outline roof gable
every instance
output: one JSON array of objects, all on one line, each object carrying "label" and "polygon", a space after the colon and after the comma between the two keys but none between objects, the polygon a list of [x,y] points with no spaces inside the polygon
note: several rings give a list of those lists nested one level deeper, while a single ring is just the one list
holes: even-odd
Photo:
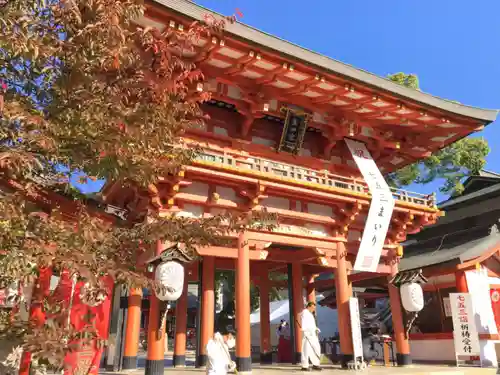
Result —
[{"label": "roof gable", "polygon": [[464,186],[464,191],[459,195],[450,197],[449,199],[439,204],[438,207],[446,211],[450,207],[460,203],[464,203],[469,200],[479,198],[483,195],[485,196],[493,190],[500,189],[500,174],[488,171],[481,170],[478,174],[467,178],[463,184]]}]

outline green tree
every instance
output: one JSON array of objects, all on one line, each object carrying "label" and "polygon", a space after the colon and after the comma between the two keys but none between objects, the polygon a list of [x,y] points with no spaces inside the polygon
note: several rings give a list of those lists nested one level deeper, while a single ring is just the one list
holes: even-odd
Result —
[{"label": "green tree", "polygon": [[[426,184],[436,179],[445,179],[444,183],[440,190],[441,192],[456,195],[462,194],[463,188],[462,182],[465,177],[476,174],[486,165],[486,157],[490,151],[487,141],[483,138],[464,138],[435,153],[429,157],[418,162],[407,166],[387,176],[390,184],[395,187],[402,187],[413,183]],[[419,89],[419,81],[417,76],[413,74],[397,73],[388,76],[390,80],[407,87],[415,89]]]},{"label": "green tree", "polygon": [[389,79],[394,82],[404,86],[418,90],[420,89],[418,76],[414,74],[406,74],[402,72],[392,74],[388,76]]},{"label": "green tree", "polygon": [[[232,271],[220,271],[216,273],[216,285],[223,283],[226,285],[226,299],[230,300],[234,300],[235,292],[235,273]],[[259,307],[259,289],[251,282],[250,296],[251,300],[251,309],[254,310]],[[274,301],[282,299],[280,293],[281,289],[273,286],[270,290],[270,301]],[[273,281],[277,281],[286,280],[286,276],[281,275],[276,273],[269,273],[269,280]]]},{"label": "green tree", "polygon": [[[144,12],[143,0],[17,0],[0,2],[0,165],[0,180],[16,182],[19,194],[9,191],[0,201],[0,289],[19,281],[25,285],[32,283],[41,268],[66,269],[88,282],[87,297],[106,291],[101,281],[103,276],[110,276],[118,283],[139,287],[155,287],[137,264],[138,250],[152,250],[157,240],[183,244],[193,253],[197,247],[217,243],[228,230],[237,230],[253,222],[243,217],[221,216],[200,220],[171,217],[163,218],[153,212],[141,221],[127,223],[123,226],[111,225],[88,213],[84,196],[73,192],[68,178],[77,170],[89,179],[115,180],[144,190],[191,161],[197,152],[183,145],[181,136],[187,127],[202,123],[205,119],[198,103],[210,97],[198,89],[204,75],[184,52],[195,51],[199,38],[222,34],[225,22],[232,19],[216,20],[207,16],[204,23],[194,23],[183,30],[167,28],[162,32],[155,29],[138,27],[136,22]],[[24,322],[19,313],[0,311],[0,339],[22,342],[24,349],[33,354],[33,363],[39,361],[60,369],[70,343],[82,337],[67,323],[67,313],[54,295],[43,301],[48,317],[46,324],[39,326],[32,321]],[[74,198],[75,207],[70,217],[63,217],[58,210],[31,204],[29,197],[40,196],[40,189],[32,179],[51,175],[56,188]],[[93,328],[88,326],[87,338],[92,338]]]},{"label": "green tree", "polygon": [[[235,273],[232,271],[218,271],[215,276],[216,280],[216,287],[222,283],[225,285],[224,298],[228,302],[224,305],[222,310],[219,314],[215,325],[217,330],[221,330],[231,325],[235,325],[234,319],[235,313]],[[251,312],[260,307],[259,299],[260,293],[258,288],[251,282],[250,293]],[[270,290],[270,301],[276,301],[281,299],[280,288],[272,287]],[[276,281],[286,279],[286,275],[283,275],[275,273],[269,273],[269,280]],[[220,293],[218,289],[216,293]]]}]

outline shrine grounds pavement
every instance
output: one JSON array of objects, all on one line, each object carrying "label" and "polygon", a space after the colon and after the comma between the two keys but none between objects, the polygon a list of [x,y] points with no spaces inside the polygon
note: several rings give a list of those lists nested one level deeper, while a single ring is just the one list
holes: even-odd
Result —
[{"label": "shrine grounds pavement", "polygon": [[[386,367],[379,365],[371,366],[363,371],[358,371],[342,370],[339,366],[331,365],[327,365],[323,366],[323,371],[318,374],[326,375],[354,374],[373,375],[379,375],[383,374],[394,375],[491,375],[500,374],[500,370],[492,369],[486,369],[474,367],[468,367],[436,366],[416,364],[406,368]],[[276,375],[301,374],[300,366],[284,365],[265,365],[253,364],[252,375]],[[194,355],[187,354],[187,367],[180,369],[171,367],[173,366],[171,352],[165,357],[165,370],[164,375],[184,374],[189,375],[206,374],[206,370],[194,368]],[[103,375],[144,375],[145,358],[140,355],[138,363],[139,369],[131,371],[124,371],[120,373],[106,372],[100,373]],[[317,374],[315,372],[310,372],[311,375]]]},{"label": "shrine grounds pavement", "polygon": [[[462,367],[458,368],[443,366],[414,365],[406,368],[387,367],[379,366],[370,367],[363,371],[353,371],[343,370],[337,367],[331,366],[325,366],[319,374],[328,375],[352,374],[375,375],[387,374],[392,375],[492,375],[497,374],[497,369],[487,369],[467,367]],[[274,375],[301,374],[303,373],[298,366],[263,366],[255,365],[252,371],[252,375]],[[206,370],[189,367],[182,369],[175,369],[171,367],[165,369],[165,375],[183,374],[187,375],[206,374]],[[144,369],[139,369],[134,371],[120,373],[120,375],[127,374],[135,375],[144,374]],[[119,375],[115,373],[101,373],[104,375]],[[310,372],[311,375],[315,374],[315,372]]]}]

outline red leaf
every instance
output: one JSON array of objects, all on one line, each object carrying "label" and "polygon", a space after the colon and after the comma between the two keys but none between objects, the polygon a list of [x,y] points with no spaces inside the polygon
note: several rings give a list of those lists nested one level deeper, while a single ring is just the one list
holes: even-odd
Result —
[{"label": "red leaf", "polygon": [[236,15],[237,13],[238,17],[243,18],[243,14],[239,8],[234,9],[236,10]]}]

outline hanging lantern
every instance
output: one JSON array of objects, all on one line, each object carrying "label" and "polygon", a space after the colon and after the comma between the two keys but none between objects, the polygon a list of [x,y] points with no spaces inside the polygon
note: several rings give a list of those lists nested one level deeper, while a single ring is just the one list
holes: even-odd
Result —
[{"label": "hanging lantern", "polygon": [[155,275],[155,280],[160,287],[155,288],[155,295],[162,301],[176,301],[181,295],[183,290],[184,280],[184,267],[180,263],[172,261],[161,262],[156,268]]},{"label": "hanging lantern", "polygon": [[405,310],[411,312],[418,312],[422,310],[424,306],[424,302],[423,291],[421,285],[417,283],[406,283],[401,285],[400,289],[401,297],[402,304]]}]

